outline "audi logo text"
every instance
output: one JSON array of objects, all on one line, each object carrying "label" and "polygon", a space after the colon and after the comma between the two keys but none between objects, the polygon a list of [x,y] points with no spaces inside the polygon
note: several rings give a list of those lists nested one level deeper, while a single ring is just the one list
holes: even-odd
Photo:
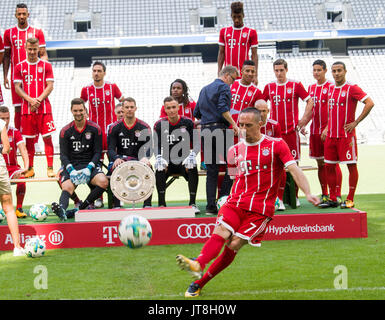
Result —
[{"label": "audi logo text", "polygon": [[198,238],[202,239],[209,238],[216,224],[212,223],[208,224],[200,223],[202,224],[182,224],[178,227],[177,232],[178,236],[182,239],[196,239]]}]

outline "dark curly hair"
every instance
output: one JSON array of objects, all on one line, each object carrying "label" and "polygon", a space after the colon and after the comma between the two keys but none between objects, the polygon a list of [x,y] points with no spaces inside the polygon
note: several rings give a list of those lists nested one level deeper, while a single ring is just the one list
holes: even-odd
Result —
[{"label": "dark curly hair", "polygon": [[182,85],[183,91],[182,95],[183,99],[183,105],[185,106],[189,103],[190,99],[189,93],[189,89],[186,82],[184,80],[180,79],[177,79],[173,81],[170,86],[170,97],[172,94],[172,88],[174,83],[179,83]]},{"label": "dark curly hair", "polygon": [[239,1],[237,2],[235,2],[231,3],[231,12],[235,14],[244,14],[243,3]]}]

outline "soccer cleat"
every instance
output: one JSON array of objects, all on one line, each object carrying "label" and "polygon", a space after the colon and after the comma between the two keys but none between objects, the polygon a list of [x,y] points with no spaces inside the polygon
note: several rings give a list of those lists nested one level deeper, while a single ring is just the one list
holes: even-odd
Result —
[{"label": "soccer cleat", "polygon": [[341,196],[337,196],[336,198],[339,206],[340,204],[341,206],[342,200]]},{"label": "soccer cleat", "polygon": [[67,210],[65,214],[66,214],[67,219],[74,218],[75,214],[80,210],[78,208],[74,208],[74,209]]},{"label": "soccer cleat", "polygon": [[185,297],[188,298],[198,297],[200,295],[201,289],[199,285],[197,283],[193,282],[192,282],[185,293]]},{"label": "soccer cleat", "polygon": [[29,167],[27,171],[26,173],[25,171],[24,178],[31,178],[35,176],[34,168],[33,167]]},{"label": "soccer cleat", "polygon": [[59,220],[66,221],[67,219],[66,213],[65,211],[60,204],[59,204],[55,202],[51,204],[51,208],[54,213],[61,219]]},{"label": "soccer cleat", "polygon": [[218,213],[218,210],[216,208],[210,209],[212,208],[206,208],[206,215],[215,215],[215,217]]},{"label": "soccer cleat", "polygon": [[54,173],[53,167],[48,167],[47,170],[47,176],[50,178],[52,178],[56,176],[55,171]]},{"label": "soccer cleat", "polygon": [[321,201],[318,206],[318,207],[322,208],[326,208],[330,207],[330,203],[329,202],[331,201],[328,195],[322,195],[321,197]]},{"label": "soccer cleat", "polygon": [[24,256],[25,254],[25,252],[23,248],[21,247],[14,247],[13,254],[14,257],[20,256]]},{"label": "soccer cleat", "polygon": [[190,273],[190,274],[194,279],[198,279],[202,278],[203,274],[203,272],[200,265],[198,261],[190,259],[182,255],[177,255],[176,258],[177,263],[181,269],[186,271]]},{"label": "soccer cleat", "polygon": [[296,198],[296,207],[300,207],[301,205],[299,198]]},{"label": "soccer cleat", "polygon": [[341,209],[353,208],[354,206],[354,202],[352,200],[346,199],[345,201],[340,204]]},{"label": "soccer cleat", "polygon": [[191,206],[194,211],[195,214],[200,214],[200,210],[196,204],[192,204]]},{"label": "soccer cleat", "polygon": [[19,218],[26,218],[27,216],[27,214],[23,212],[23,209],[21,208],[17,208],[15,212],[16,216]]},{"label": "soccer cleat", "polygon": [[281,211],[285,211],[285,209],[286,209],[284,204],[282,200],[279,200],[279,202],[278,209],[276,210]]}]

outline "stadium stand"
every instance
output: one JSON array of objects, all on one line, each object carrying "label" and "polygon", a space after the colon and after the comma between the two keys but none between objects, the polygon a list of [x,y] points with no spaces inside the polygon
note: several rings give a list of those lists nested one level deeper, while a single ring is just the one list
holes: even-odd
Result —
[{"label": "stadium stand", "polygon": [[[92,16],[91,27],[86,33],[80,36],[90,38],[145,36],[189,34],[196,34],[208,32],[218,32],[221,27],[231,24],[231,18],[229,12],[230,0],[214,0],[210,1],[194,0],[183,0],[179,1],[169,0],[158,1],[154,0],[131,1],[121,0],[108,1],[100,0],[88,0],[88,12]],[[289,0],[243,0],[246,10],[245,23],[249,26],[261,31],[298,30],[313,30],[380,27],[384,25],[385,5],[383,0],[363,1],[356,0],[340,1],[348,13],[342,23],[333,23],[325,17],[324,1],[310,0],[295,1]],[[76,39],[78,35],[71,21],[78,9],[79,0],[25,0],[31,12],[31,24],[43,28],[48,40]],[[191,13],[206,6],[213,9],[218,16],[217,26],[208,29],[199,24],[191,26]],[[19,0],[12,0],[2,7],[0,14],[0,27],[5,29],[15,24],[14,15],[14,9]]]}]

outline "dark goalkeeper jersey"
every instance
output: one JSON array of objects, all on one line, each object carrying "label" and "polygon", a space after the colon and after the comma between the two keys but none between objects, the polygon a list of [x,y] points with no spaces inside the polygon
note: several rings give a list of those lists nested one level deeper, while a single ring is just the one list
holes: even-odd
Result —
[{"label": "dark goalkeeper jersey", "polygon": [[119,158],[123,158],[135,160],[139,160],[144,157],[150,158],[152,149],[151,140],[151,129],[149,125],[140,119],[136,119],[135,123],[129,128],[123,119],[122,119],[109,126],[107,139],[108,143],[108,156],[110,161],[112,162]]},{"label": "dark goalkeeper jersey", "polygon": [[156,155],[161,154],[169,163],[171,159],[174,164],[179,164],[189,153],[192,148],[197,154],[199,151],[199,140],[194,139],[194,124],[192,120],[181,115],[179,119],[175,124],[170,122],[167,117],[162,118],[155,123],[154,127],[154,131],[156,138],[154,138],[154,152]]},{"label": "dark goalkeeper jersey", "polygon": [[72,164],[76,170],[85,167],[91,162],[97,165],[101,158],[102,150],[102,134],[100,126],[94,122],[87,120],[84,128],[80,131],[76,128],[74,120],[63,128],[60,133],[60,159],[65,169],[70,164]]}]

